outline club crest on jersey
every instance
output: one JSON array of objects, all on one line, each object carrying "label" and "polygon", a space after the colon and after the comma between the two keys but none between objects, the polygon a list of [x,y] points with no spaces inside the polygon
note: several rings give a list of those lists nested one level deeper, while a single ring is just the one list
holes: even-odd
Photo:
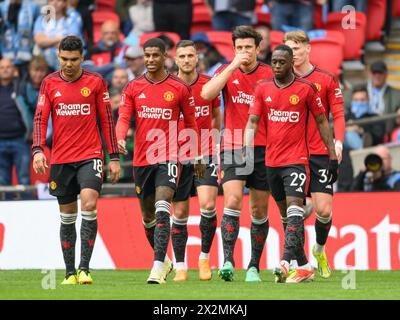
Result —
[{"label": "club crest on jersey", "polygon": [[138,186],[136,186],[135,189],[136,193],[139,194],[141,193],[141,188]]},{"label": "club crest on jersey", "polygon": [[314,83],[314,84],[318,91],[321,91],[322,86],[321,88],[321,84],[318,83]]},{"label": "club crest on jersey", "polygon": [[298,104],[298,103],[300,100],[299,96],[295,95],[291,95],[289,99],[289,102],[294,105]]},{"label": "club crest on jersey", "polygon": [[83,87],[80,92],[81,92],[82,96],[87,97],[90,95],[91,91],[89,88],[85,87]]},{"label": "club crest on jersey", "polygon": [[173,100],[174,98],[174,94],[170,91],[166,91],[168,92],[165,92],[163,96],[164,100],[169,102]]},{"label": "club crest on jersey", "polygon": [[55,181],[51,181],[50,184],[50,188],[51,190],[55,190],[57,187],[57,185]]}]

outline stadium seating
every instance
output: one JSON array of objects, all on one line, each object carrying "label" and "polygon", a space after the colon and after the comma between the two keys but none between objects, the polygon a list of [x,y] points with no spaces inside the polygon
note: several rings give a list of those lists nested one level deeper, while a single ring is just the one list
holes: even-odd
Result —
[{"label": "stadium seating", "polygon": [[94,11],[92,14],[93,24],[93,28],[94,30],[102,28],[101,27],[101,26],[105,21],[110,20],[116,21],[119,26],[120,24],[120,19],[118,15],[114,12],[108,11]]},{"label": "stadium seating", "polygon": [[[370,41],[376,40],[380,40],[381,36],[381,31],[384,27],[386,15],[386,6],[387,8],[386,0],[368,0],[368,10],[367,15],[368,19],[367,30],[367,40]],[[398,0],[393,2],[399,2]]]},{"label": "stadium seating", "polygon": [[333,12],[327,15],[326,30],[339,31],[343,33],[345,41],[344,48],[344,60],[351,60],[355,59],[359,60],[362,55],[362,49],[364,45],[365,41],[366,31],[366,17],[364,13],[360,12],[355,12],[355,17],[356,29],[343,29],[342,23],[348,21],[348,14],[340,12]]},{"label": "stadium seating", "polygon": [[322,5],[320,5],[316,4],[315,6],[314,4],[314,28],[312,29],[323,29],[325,28],[324,24],[323,17]]},{"label": "stadium seating", "polygon": [[345,40],[343,34],[337,31],[327,31],[325,37],[321,38],[314,38],[310,40],[311,45],[311,49],[310,58],[311,62],[322,69],[328,71],[337,76],[341,75],[340,74],[340,68],[343,61],[343,57]]},{"label": "stadium seating", "polygon": [[392,15],[395,17],[400,17],[400,1],[392,1]]},{"label": "stadium seating", "polygon": [[270,36],[271,50],[274,50],[275,47],[281,44],[283,44],[284,32],[275,30],[271,30],[270,32]]},{"label": "stadium seating", "polygon": [[211,17],[208,9],[204,2],[204,0],[193,0],[193,16],[191,30],[191,34],[198,32],[212,31]]},{"label": "stadium seating", "polygon": [[231,32],[223,31],[208,31],[204,33],[207,35],[207,36],[210,42],[212,43],[222,56],[224,56],[228,61],[232,61],[235,55],[234,52],[232,42],[232,34]]},{"label": "stadium seating", "polygon": [[164,35],[168,37],[173,41],[175,45],[181,40],[179,35],[173,32],[152,32],[150,33],[145,33],[140,36],[139,43],[140,46],[143,46],[144,43],[151,38],[154,38],[159,36]]},{"label": "stadium seating", "polygon": [[96,0],[95,5],[96,3],[96,11],[104,11],[115,12],[115,0]]}]

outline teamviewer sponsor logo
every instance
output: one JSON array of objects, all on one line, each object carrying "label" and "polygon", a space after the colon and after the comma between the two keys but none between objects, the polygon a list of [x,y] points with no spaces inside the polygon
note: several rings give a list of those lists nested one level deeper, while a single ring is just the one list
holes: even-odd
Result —
[{"label": "teamviewer sponsor logo", "polygon": [[141,106],[142,109],[138,111],[138,116],[139,118],[152,119],[156,119],[171,120],[172,118],[172,109],[168,109],[157,107],[155,107]]},{"label": "teamviewer sponsor logo", "polygon": [[56,111],[56,115],[59,116],[73,116],[86,115],[90,115],[90,104],[69,104],[59,103],[57,108]]},{"label": "teamviewer sponsor logo", "polygon": [[207,105],[203,106],[196,106],[195,109],[195,116],[196,118],[201,117],[209,116],[210,112],[209,110],[209,106]]},{"label": "teamviewer sponsor logo", "polygon": [[300,117],[300,113],[299,112],[291,111],[283,111],[272,109],[271,109],[269,114],[268,115],[268,120],[275,122],[299,122]]},{"label": "teamviewer sponsor logo", "polygon": [[247,104],[250,105],[253,103],[254,99],[254,95],[247,94],[241,91],[238,91],[238,95],[236,96],[232,96],[232,99],[233,103]]}]

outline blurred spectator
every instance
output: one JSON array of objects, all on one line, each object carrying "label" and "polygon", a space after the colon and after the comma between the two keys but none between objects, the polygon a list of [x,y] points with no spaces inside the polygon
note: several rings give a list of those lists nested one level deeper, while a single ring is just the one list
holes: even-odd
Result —
[{"label": "blurred spectator", "polygon": [[396,111],[397,115],[397,116],[395,119],[395,123],[394,128],[391,133],[390,138],[390,142],[398,144],[400,144],[400,107],[397,107]]},{"label": "blurred spectator", "polygon": [[126,69],[122,68],[115,68],[114,72],[113,72],[110,89],[111,90],[117,91],[116,90],[122,91],[122,90],[128,82],[129,81],[128,76],[128,72]]},{"label": "blurred spectator", "polygon": [[385,62],[380,60],[373,63],[370,68],[370,80],[368,83],[368,90],[371,107],[373,112],[379,114],[385,114],[394,113],[396,109],[400,104],[400,91],[394,88],[387,84],[388,71],[387,66]]},{"label": "blurred spectator", "polygon": [[255,12],[256,0],[239,1],[237,0],[206,0],[206,4],[207,4],[211,13],[212,19],[212,25],[214,30],[223,31],[232,31],[236,26],[245,25],[253,25],[256,21]]},{"label": "blurred spectator", "polygon": [[[40,56],[34,56],[31,61],[29,65],[28,72],[28,76],[25,80],[20,78],[18,83],[16,95],[16,102],[23,117],[26,128],[26,137],[29,142],[33,141],[32,140],[33,124],[34,115],[38,99],[40,87],[42,81],[48,72],[48,66],[44,58]],[[48,130],[48,136],[51,130]],[[50,127],[52,122],[49,122]]]},{"label": "blurred spectator", "polygon": [[313,0],[267,0],[271,13],[271,21],[272,29],[275,30],[287,31],[284,27],[293,27],[301,29],[307,31],[313,29],[314,9]]},{"label": "blurred spectator", "polygon": [[83,35],[84,33],[86,39],[87,49],[88,51],[93,45],[93,25],[92,12],[96,10],[95,0],[70,0],[70,3],[72,7],[76,9],[76,10],[80,15],[82,19],[83,24],[82,27]]},{"label": "blurred spectator", "polygon": [[190,30],[192,23],[192,0],[153,0],[153,18],[155,26],[155,31],[166,31],[174,32],[180,35],[180,39],[189,39],[190,35]]},{"label": "blurred spectator", "polygon": [[139,36],[143,33],[149,32],[153,32],[155,28],[154,29],[153,12],[153,5],[151,0],[138,0],[136,5],[131,6],[129,9],[129,16],[131,21],[133,25],[132,31]]},{"label": "blurred spectator", "polygon": [[138,46],[133,46],[131,47],[130,47],[126,50],[125,55],[126,62],[128,66],[127,73],[128,71],[128,77],[129,81],[130,81],[140,76],[145,72],[144,57],[144,53],[142,48]]},{"label": "blurred spectator", "polygon": [[215,71],[219,68],[221,64],[226,63],[226,60],[210,42],[207,36],[204,32],[196,32],[190,39],[195,43],[199,57],[199,66],[198,71],[203,74],[207,74],[211,76],[213,75]]},{"label": "blurred spectator", "polygon": [[343,7],[347,5],[350,5],[354,7],[356,11],[358,11],[366,13],[367,11],[367,0],[331,0],[331,11],[336,12],[341,12]]},{"label": "blurred spectator", "polygon": [[367,155],[364,161],[365,166],[359,173],[355,179],[352,187],[352,191],[400,191],[400,172],[392,170],[392,157],[389,149],[383,145],[377,147],[372,154]]},{"label": "blurred spectator", "polygon": [[40,10],[39,6],[31,1],[25,0],[6,0],[0,4],[0,52],[3,58],[6,58],[12,60],[14,65],[18,67],[20,75],[23,76],[27,71],[27,67],[28,63],[32,57],[32,53],[34,45],[33,36],[33,29],[35,21],[40,15]]},{"label": "blurred spectator", "polygon": [[266,26],[260,26],[256,28],[256,31],[261,34],[262,38],[262,40],[259,47],[259,52],[257,56],[258,61],[262,62],[269,65],[271,64],[271,59],[272,55],[270,39],[270,29]]},{"label": "blurred spectator", "polygon": [[159,38],[164,41],[164,42],[166,46],[166,58],[164,64],[165,69],[169,72],[173,73],[177,72],[177,67],[175,63],[174,55],[175,51],[175,46],[176,44],[171,38],[164,34],[161,34],[161,35],[157,37]]},{"label": "blurred spectator", "polygon": [[47,63],[52,71],[60,69],[57,57],[58,53],[58,45],[63,38],[68,35],[75,35],[82,38],[82,21],[78,12],[72,8],[67,11],[67,0],[48,0],[48,5],[53,6],[55,10],[55,19],[49,19],[45,16],[39,16],[35,23],[34,30],[34,38],[36,43],[39,47],[46,60]]},{"label": "blurred spectator", "polygon": [[91,59],[96,66],[102,66],[114,62],[114,58],[118,56],[121,50],[122,46],[120,39],[120,32],[118,24],[112,20],[106,20],[101,26],[101,38],[98,42],[87,54],[86,59]]},{"label": "blurred spectator", "polygon": [[0,185],[11,185],[12,181],[12,169],[15,165],[18,180],[18,184],[30,185],[30,144],[26,142],[29,134],[28,127],[28,122],[33,120],[27,117],[29,110],[23,110],[24,106],[20,106],[15,100],[16,92],[16,81],[14,81],[14,74],[15,70],[12,61],[8,59],[2,59],[0,62],[0,151]]},{"label": "blurred spectator", "polygon": [[[383,142],[385,134],[385,125],[381,122],[373,122],[373,123],[362,125],[349,124],[346,129],[344,145],[350,150],[359,149],[379,144]],[[360,119],[376,116],[378,114],[372,113],[370,108],[367,88],[364,86],[355,86],[352,97],[351,108],[349,115],[349,121]]]},{"label": "blurred spectator", "polygon": [[132,22],[130,21],[129,14],[129,9],[131,6],[136,4],[136,0],[116,0],[115,3],[115,10],[118,15],[120,18],[120,29],[126,37],[128,35],[132,28]]}]

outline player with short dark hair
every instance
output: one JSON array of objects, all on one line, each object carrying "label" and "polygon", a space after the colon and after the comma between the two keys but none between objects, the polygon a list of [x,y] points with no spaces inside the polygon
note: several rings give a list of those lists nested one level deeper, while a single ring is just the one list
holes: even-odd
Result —
[{"label": "player with short dark hair", "polygon": [[[124,90],[121,100],[119,116],[116,128],[118,143],[121,153],[127,154],[125,138],[130,125],[130,121],[133,111],[135,116],[136,133],[133,162],[135,187],[142,211],[143,222],[147,239],[154,250],[154,262],[150,275],[146,281],[150,284],[160,284],[165,283],[167,275],[172,271],[172,263],[166,255],[170,236],[170,206],[177,184],[179,167],[177,161],[177,123],[182,112],[185,127],[199,142],[199,136],[194,114],[195,114],[194,103],[190,88],[178,78],[166,72],[164,68],[165,57],[165,45],[161,39],[153,38],[144,43],[144,61],[147,71],[144,75],[128,83]],[[196,175],[201,179],[204,175],[205,167],[199,154],[198,148],[191,148],[195,159],[194,170]],[[193,146],[192,142],[188,145]]]},{"label": "player with short dark hair", "polygon": [[[116,183],[120,176],[120,169],[117,143],[106,81],[99,75],[82,69],[80,64],[83,60],[82,51],[82,42],[77,36],[67,36],[60,42],[58,57],[61,69],[47,76],[42,82],[34,122],[33,143],[32,147],[34,171],[43,175],[47,167],[47,160],[43,152],[49,116],[51,113],[53,128],[53,139],[50,174],[50,194],[56,196],[60,207],[61,219],[60,237],[66,270],[66,276],[62,284],[89,284],[93,282],[89,269],[89,264],[94,246],[97,230],[97,218],[96,203],[101,190],[103,178],[103,150],[96,119],[98,115],[110,156],[109,171],[112,183]],[[75,267],[75,248],[76,236],[75,223],[77,216],[77,195],[80,195],[82,220],[81,229],[81,260],[77,274]]]},{"label": "player with short dark hair", "polygon": [[[282,216],[287,216],[283,257],[279,267],[274,272],[276,282],[284,282],[295,283],[313,279],[314,273],[304,253],[304,243],[303,202],[307,194],[309,179],[309,155],[307,143],[307,128],[309,111],[313,115],[324,143],[329,151],[330,162],[327,166],[329,177],[334,182],[337,178],[337,159],[334,147],[332,135],[318,91],[314,85],[306,80],[296,78],[293,72],[293,54],[291,48],[285,45],[275,47],[272,57],[272,66],[274,77],[261,82],[255,90],[255,100],[249,112],[250,116],[246,127],[245,146],[251,145],[254,131],[257,131],[259,121],[264,118],[266,124],[267,154],[265,161],[267,168],[267,175],[272,194],[280,210]],[[288,277],[288,273],[291,257],[297,257],[299,265],[298,269]]]},{"label": "player with short dark hair", "polygon": [[[211,280],[212,274],[209,263],[209,254],[217,226],[216,205],[216,200],[218,193],[218,162],[216,152],[216,144],[219,140],[220,120],[220,101],[219,97],[207,102],[199,96],[203,85],[210,80],[210,77],[198,73],[196,69],[199,58],[194,42],[187,40],[181,40],[176,47],[175,61],[179,69],[177,76],[191,88],[195,105],[195,117],[202,141],[201,142],[202,153],[205,157],[206,163],[206,173],[204,178],[198,180],[194,174],[194,169],[189,157],[185,153],[185,136],[180,141],[182,153],[179,154],[179,161],[182,163],[178,188],[173,200],[173,220],[171,237],[176,261],[176,275],[173,281],[187,281],[187,267],[184,260],[186,245],[188,237],[187,226],[189,214],[189,197],[197,192],[200,208],[201,251],[198,263],[200,280]],[[183,121],[179,121],[178,131],[183,130]]]},{"label": "player with short dark hair", "polygon": [[[204,85],[201,95],[206,100],[214,99],[222,92],[225,106],[224,115],[224,128],[221,145],[221,178],[224,194],[224,212],[221,225],[224,253],[224,264],[218,273],[224,281],[232,281],[234,272],[234,249],[240,227],[239,219],[242,206],[243,190],[245,185],[250,188],[251,238],[252,252],[246,275],[246,282],[257,282],[261,281],[259,274],[259,263],[269,230],[268,211],[269,188],[266,177],[265,156],[265,130],[259,130],[254,142],[254,147],[247,149],[255,155],[244,162],[242,154],[243,136],[247,121],[249,107],[254,98],[254,90],[258,82],[273,75],[269,66],[257,61],[261,36],[251,26],[239,26],[234,29],[232,34],[233,46],[236,54],[234,60],[229,64],[225,64],[218,69],[214,78]],[[260,127],[264,127],[264,120],[261,120]]]},{"label": "player with short dark hair", "polygon": [[[332,221],[333,182],[328,180],[328,173],[326,169],[329,162],[329,154],[319,134],[315,120],[311,117],[309,120],[307,136],[310,153],[310,186],[309,191],[311,194],[313,206],[316,212],[315,228],[316,236],[316,243],[313,248],[312,252],[318,263],[318,269],[319,273],[323,278],[327,278],[331,275],[331,271],[325,251],[325,247]],[[310,53],[311,49],[310,42],[306,32],[300,30],[289,32],[285,34],[284,39],[285,44],[292,48],[294,56],[294,71],[296,76],[314,83],[318,90],[325,109],[325,114],[328,120],[331,113],[332,114],[334,127],[335,148],[339,163],[342,158],[342,147],[345,131],[345,123],[343,105],[343,98],[338,79],[334,75],[311,64],[310,59]]]}]

